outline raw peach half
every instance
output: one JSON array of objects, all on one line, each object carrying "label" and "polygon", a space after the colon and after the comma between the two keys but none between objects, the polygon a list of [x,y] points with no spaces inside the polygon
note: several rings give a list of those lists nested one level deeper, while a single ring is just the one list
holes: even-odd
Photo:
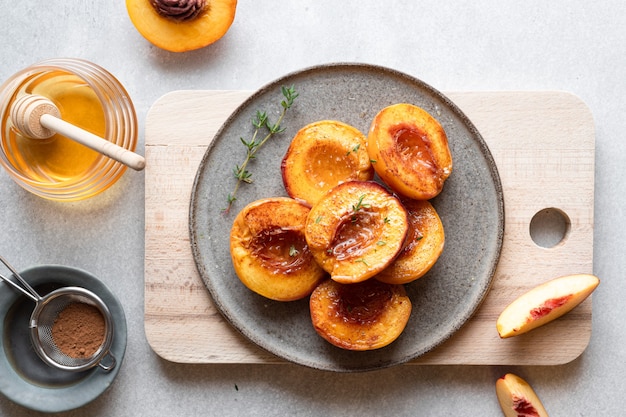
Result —
[{"label": "raw peach half", "polygon": [[383,181],[398,194],[417,200],[429,200],[440,193],[446,180],[452,172],[452,158],[446,134],[439,122],[423,109],[412,104],[400,103],[383,108],[374,118],[369,131],[367,141],[368,152],[376,172]]},{"label": "raw peach half", "polygon": [[311,209],[307,218],[305,230],[306,241],[317,263],[330,274],[332,279],[344,283],[353,283],[363,281],[372,277],[384,269],[396,258],[403,246],[408,230],[408,219],[406,211],[398,199],[376,182],[350,181],[338,185],[325,194]]},{"label": "raw peach half", "polygon": [[415,200],[405,199],[401,201],[408,213],[409,225],[409,231],[404,248],[393,262],[376,276],[377,280],[393,284],[405,284],[420,278],[428,272],[437,261],[443,251],[445,239],[443,224],[437,212],[430,202],[423,200]]},{"label": "raw peach half", "polygon": [[304,227],[309,210],[306,206],[292,199],[284,197],[274,197],[255,201],[249,204],[240,211],[234,220],[230,235],[230,251],[235,272],[244,285],[253,291],[267,298],[279,301],[291,301],[307,297],[319,282],[326,277],[326,273],[315,262],[306,244],[304,233]]},{"label": "raw peach half", "polygon": [[359,351],[378,349],[388,345],[399,337],[404,330],[409,319],[412,307],[411,302],[403,286],[386,284],[375,280],[370,280],[355,284],[342,284],[332,280],[326,280],[317,286],[311,295],[310,302],[310,310],[313,326],[318,334],[332,344],[343,349]]},{"label": "raw peach half", "polygon": [[323,120],[306,125],[300,129],[294,137],[283,159],[281,167],[283,182],[288,195],[295,199],[304,201],[311,205],[315,204],[326,192],[340,183],[351,180],[371,180],[375,174],[367,152],[365,135],[354,127],[339,121],[329,120]]},{"label": "raw peach half", "polygon": [[548,281],[534,288],[517,298],[502,311],[497,320],[496,327],[501,338],[506,338],[522,334],[554,320],[567,313],[584,301],[595,289],[599,284],[599,280],[596,276],[588,274],[575,274],[561,277]]},{"label": "raw peach half", "polygon": [[198,49],[213,43],[223,37],[233,23],[237,4],[237,0],[181,0],[175,3],[167,0],[126,0],[127,11],[131,21],[140,34],[157,47],[173,52],[182,52]]}]

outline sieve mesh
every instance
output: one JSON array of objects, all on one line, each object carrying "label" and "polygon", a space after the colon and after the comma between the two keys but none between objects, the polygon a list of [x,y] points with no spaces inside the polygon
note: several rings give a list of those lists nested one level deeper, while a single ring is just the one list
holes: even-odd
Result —
[{"label": "sieve mesh", "polygon": [[[74,372],[88,369],[97,365],[108,372],[115,367],[116,363],[115,357],[109,353],[113,338],[113,319],[107,306],[99,297],[87,289],[79,287],[65,287],[55,290],[43,297],[38,294],[4,258],[0,255],[0,262],[10,270],[19,284],[1,274],[0,279],[10,285],[35,302],[35,306],[30,319],[30,332],[33,348],[41,359],[49,365],[61,369]],[[56,319],[63,310],[72,303],[82,303],[95,307],[100,313],[104,320],[104,340],[91,356],[82,356],[74,357],[62,351],[56,343],[53,336],[53,327]],[[108,355],[109,357],[108,363],[103,363],[103,358]]]},{"label": "sieve mesh", "polygon": [[[108,352],[112,340],[113,328],[110,312],[98,297],[83,288],[73,287],[66,287],[48,294],[36,307],[31,318],[31,328],[33,344],[37,352],[45,361],[54,366],[69,370],[80,370],[89,368],[98,363]],[[91,356],[71,356],[62,351],[56,343],[53,336],[53,326],[60,312],[72,303],[83,303],[97,308],[103,316],[105,324],[104,339],[96,351]]]}]

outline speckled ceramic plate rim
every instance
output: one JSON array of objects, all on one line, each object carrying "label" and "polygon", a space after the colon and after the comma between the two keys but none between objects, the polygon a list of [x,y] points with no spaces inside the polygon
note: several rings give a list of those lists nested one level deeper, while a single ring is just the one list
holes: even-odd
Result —
[{"label": "speckled ceramic plate rim", "polygon": [[[480,133],[460,109],[442,93],[420,80],[397,70],[368,64],[350,63],[331,63],[295,71],[265,85],[241,104],[224,123],[209,146],[199,166],[193,185],[190,202],[189,227],[192,252],[199,273],[218,309],[230,324],[252,342],[271,353],[288,361],[317,369],[342,372],[374,370],[407,362],[427,353],[447,340],[469,320],[489,292],[500,255],[504,233],[504,203],[501,183],[495,162]],[[309,347],[304,344],[292,347],[284,339],[282,332],[287,332],[310,320],[308,310],[302,311],[300,320],[286,319],[283,325],[270,330],[245,321],[242,314],[263,314],[267,311],[254,305],[267,306],[274,303],[261,298],[246,289],[238,295],[240,282],[231,282],[226,289],[219,280],[227,279],[238,281],[230,263],[224,269],[226,262],[216,254],[220,248],[228,247],[228,236],[212,236],[206,229],[207,218],[204,211],[216,212],[212,206],[223,205],[227,191],[220,192],[220,197],[202,194],[202,187],[216,181],[215,176],[221,170],[211,170],[210,163],[211,155],[230,127],[244,119],[251,120],[263,98],[276,92],[275,104],[281,99],[280,86],[291,86],[293,79],[329,76],[331,80],[335,73],[370,77],[368,89],[373,85],[381,91],[398,80],[415,89],[418,95],[424,94],[426,101],[410,100],[435,115],[440,111],[452,115],[455,123],[468,132],[470,145],[474,147],[484,160],[479,169],[478,178],[487,181],[489,187],[493,187],[493,199],[478,202],[489,209],[484,214],[490,229],[481,259],[474,259],[468,263],[477,262],[482,266],[484,274],[470,278],[468,298],[463,300],[463,310],[456,314],[449,323],[434,323],[433,339],[413,350],[405,335],[386,348],[367,352],[352,352],[321,345],[310,347],[322,353],[312,358],[302,352]],[[428,282],[429,276],[445,273],[445,254],[450,251],[448,229],[446,225],[446,247],[442,257],[428,275],[406,287],[411,293],[411,286],[421,287],[423,282]],[[271,314],[288,316],[295,311],[305,310],[309,303],[295,302],[271,306],[278,312]],[[437,200],[444,200],[450,183],[460,176],[458,165],[458,150],[453,152],[456,166],[441,195],[433,201],[443,219],[441,206],[436,205]],[[279,194],[266,191],[265,195],[253,195],[246,201],[238,201],[240,208],[253,199]],[[324,118],[346,120],[338,114],[315,116],[309,122]],[[293,135],[300,125],[294,127],[289,114],[284,123]],[[450,299],[444,307],[456,310],[459,300]],[[332,86],[320,85],[319,94],[323,97]],[[313,341],[317,336],[311,327],[312,336],[307,334],[303,339]],[[233,165],[238,162],[234,154],[227,162]],[[271,150],[264,149],[266,159],[273,155]],[[471,237],[476,230],[467,230],[465,238]],[[455,144],[456,137],[449,135],[451,147]],[[439,292],[446,298],[445,289],[439,288]],[[279,171],[275,175],[282,187]],[[473,186],[470,178],[464,185]],[[399,101],[392,98],[390,104]],[[238,137],[230,139],[240,142]],[[439,120],[445,128],[445,121]],[[473,210],[481,210],[474,205]],[[446,327],[442,332],[438,327]]]},{"label": "speckled ceramic plate rim", "polygon": [[80,286],[92,291],[106,303],[110,310],[115,324],[114,339],[110,350],[116,359],[116,365],[111,371],[106,372],[97,367],[85,372],[88,374],[75,384],[63,387],[46,387],[35,385],[19,375],[7,358],[3,341],[5,316],[13,304],[21,297],[25,297],[4,283],[0,281],[0,392],[9,399],[18,404],[33,410],[48,413],[57,413],[71,410],[84,406],[97,398],[109,388],[118,374],[123,362],[127,343],[127,327],[125,315],[122,305],[112,292],[99,280],[91,274],[81,269],[59,265],[40,265],[19,272],[33,287],[51,282],[69,286]]}]

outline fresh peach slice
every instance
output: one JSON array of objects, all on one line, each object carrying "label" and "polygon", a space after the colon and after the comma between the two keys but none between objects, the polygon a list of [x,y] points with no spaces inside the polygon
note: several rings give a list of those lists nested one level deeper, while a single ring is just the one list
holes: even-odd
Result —
[{"label": "fresh peach slice", "polygon": [[412,199],[423,200],[431,199],[440,193],[446,180],[452,172],[452,158],[445,131],[438,121],[422,108],[406,103],[398,103],[382,109],[374,118],[368,133],[367,144],[368,152],[376,172],[385,183],[397,193]]},{"label": "fresh peach slice", "polygon": [[330,274],[332,279],[342,283],[355,283],[369,279],[384,269],[396,258],[403,247],[409,227],[407,213],[399,200],[379,184],[371,181],[349,181],[336,186],[321,198],[311,209],[307,218],[305,233],[307,244],[317,263]]},{"label": "fresh peach slice", "polygon": [[599,285],[599,280],[596,276],[588,274],[578,274],[560,277],[544,283],[532,289],[515,300],[504,309],[497,320],[496,327],[501,338],[506,338],[522,334],[547,323],[565,314],[583,302],[595,289]]},{"label": "fresh peach slice", "polygon": [[388,345],[398,338],[403,331],[409,319],[412,307],[411,302],[403,286],[383,283],[376,280],[368,280],[364,282],[353,284],[341,284],[332,280],[326,280],[317,286],[310,297],[310,309],[313,326],[318,334],[332,344],[343,349],[359,351],[378,349]]},{"label": "fresh peach slice", "polygon": [[443,225],[437,212],[430,202],[425,200],[411,200],[405,199],[401,201],[407,212],[410,226],[405,246],[393,263],[378,274],[375,278],[383,282],[394,284],[405,284],[422,277],[434,266],[443,251],[445,238]]},{"label": "fresh peach slice", "polygon": [[533,389],[525,380],[514,374],[508,373],[497,380],[496,385],[496,392],[498,400],[503,412],[506,417],[548,417],[548,414],[539,398]]},{"label": "fresh peach slice", "polygon": [[292,199],[284,197],[276,197],[258,200],[249,204],[239,212],[233,223],[230,236],[230,250],[235,272],[244,285],[253,291],[267,298],[278,301],[292,301],[308,296],[319,282],[328,275],[316,264],[306,244],[304,233],[304,226],[309,211],[308,207]]},{"label": "fresh peach slice", "polygon": [[326,192],[340,183],[352,180],[371,180],[374,175],[374,170],[370,162],[366,147],[366,139],[364,134],[354,127],[339,121],[331,120],[322,120],[307,125],[300,129],[294,137],[283,159],[281,166],[282,177],[285,188],[290,197],[304,201],[311,205],[315,204]]}]

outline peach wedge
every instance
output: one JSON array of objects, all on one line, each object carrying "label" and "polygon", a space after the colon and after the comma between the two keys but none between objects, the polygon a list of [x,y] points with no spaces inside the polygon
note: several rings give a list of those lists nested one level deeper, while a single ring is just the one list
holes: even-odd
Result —
[{"label": "peach wedge", "polygon": [[517,375],[508,373],[496,381],[496,393],[498,400],[503,412],[506,417],[548,417],[548,414],[536,393],[528,383]]},{"label": "peach wedge", "polygon": [[554,320],[567,313],[584,301],[595,289],[599,285],[599,280],[596,276],[588,274],[576,274],[561,277],[548,281],[532,289],[515,300],[502,311],[497,320],[496,327],[501,338],[505,338],[520,335]]}]

